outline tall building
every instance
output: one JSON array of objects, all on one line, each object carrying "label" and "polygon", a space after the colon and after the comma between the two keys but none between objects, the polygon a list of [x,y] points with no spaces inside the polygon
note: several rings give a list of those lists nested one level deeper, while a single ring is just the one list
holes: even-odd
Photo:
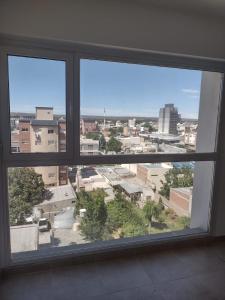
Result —
[{"label": "tall building", "polygon": [[165,107],[161,108],[160,107],[159,116],[158,133],[175,134],[175,136],[178,132],[177,131],[177,123],[179,122],[180,118],[180,116],[176,107],[174,107],[174,104],[165,104]]},{"label": "tall building", "polygon": [[[48,153],[53,152],[64,152],[66,149],[66,123],[64,119],[54,120],[53,107],[36,107],[36,111],[35,118],[28,120],[19,120],[19,152],[35,152],[37,153],[44,152]],[[43,180],[46,185],[51,186],[62,185],[67,184],[68,180],[67,167],[61,166],[50,166],[46,167],[35,167],[36,172],[42,175]]]},{"label": "tall building", "polygon": [[131,128],[135,127],[136,125],[136,120],[134,117],[133,119],[129,119],[128,122],[128,127]]}]

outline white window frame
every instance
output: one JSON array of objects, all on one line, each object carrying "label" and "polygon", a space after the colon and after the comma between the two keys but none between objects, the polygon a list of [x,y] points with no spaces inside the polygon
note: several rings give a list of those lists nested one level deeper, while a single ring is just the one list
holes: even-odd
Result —
[{"label": "white window frame", "polygon": [[[225,61],[206,59],[141,51],[119,49],[78,44],[44,41],[28,39],[27,40],[4,38],[0,38],[0,267],[7,267],[15,263],[11,260],[8,205],[7,184],[7,168],[12,167],[42,166],[79,165],[106,164],[137,163],[173,162],[192,161],[211,161],[215,162],[215,171],[212,208],[211,213],[209,235],[219,232],[221,221],[224,217],[221,214],[221,208],[225,208],[225,204],[221,201],[225,192],[225,188],[220,179],[221,174],[225,174],[225,142],[216,143],[215,151],[207,153],[157,154],[82,156],[80,154],[80,59],[91,59],[111,61],[154,66],[174,67],[179,68],[225,73]],[[8,66],[7,59],[8,55],[12,55],[60,60],[66,61],[66,110],[67,114],[66,119],[67,123],[66,132],[66,152],[48,153],[11,153],[10,134],[9,104],[8,85]],[[98,246],[89,245],[86,249],[87,252],[95,252],[98,247],[100,251],[121,247],[139,247],[142,243],[147,244],[151,242],[148,236],[143,239],[137,238],[133,238],[128,241],[112,241],[107,247],[107,242]],[[217,134],[217,140],[221,139],[225,130],[225,85],[223,80],[223,95],[222,95]],[[61,256],[59,252],[63,252],[62,247],[55,255],[50,250],[50,254],[54,257]],[[220,232],[225,234],[225,230]]]}]

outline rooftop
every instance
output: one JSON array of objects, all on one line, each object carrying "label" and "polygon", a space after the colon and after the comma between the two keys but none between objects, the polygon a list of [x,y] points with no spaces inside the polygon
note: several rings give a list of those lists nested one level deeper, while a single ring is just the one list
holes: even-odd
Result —
[{"label": "rooftop", "polygon": [[97,140],[87,139],[81,138],[80,143],[81,144],[90,144],[99,145],[99,141]]},{"label": "rooftop", "polygon": [[10,227],[11,245],[11,249],[13,253],[18,252],[30,251],[37,250],[38,248],[38,226],[35,224],[28,224],[30,225],[26,225],[12,226]]},{"label": "rooftop", "polygon": [[36,126],[57,126],[58,124],[58,122],[54,120],[38,120],[34,119],[30,121],[31,123],[31,125]]},{"label": "rooftop", "polygon": [[122,181],[124,182],[120,183],[120,186],[129,194],[139,193],[142,192],[142,188],[138,185],[133,183],[127,182]]},{"label": "rooftop", "polygon": [[193,187],[181,187],[177,188],[172,188],[170,189],[176,192],[184,194],[188,196],[192,195],[192,193]]},{"label": "rooftop", "polygon": [[128,176],[132,176],[133,174],[126,168],[120,167],[116,167],[112,170],[114,170],[114,172],[120,176],[124,177]]},{"label": "rooftop", "polygon": [[72,199],[76,199],[76,195],[74,191],[72,186],[69,184],[67,185],[65,185],[53,187],[49,188],[49,190],[52,194],[52,197],[48,200],[49,199],[44,200],[41,204],[46,204],[55,202],[60,201],[68,200]]},{"label": "rooftop", "polygon": [[53,110],[53,107],[46,107],[40,106],[36,106],[36,109],[51,110]]}]

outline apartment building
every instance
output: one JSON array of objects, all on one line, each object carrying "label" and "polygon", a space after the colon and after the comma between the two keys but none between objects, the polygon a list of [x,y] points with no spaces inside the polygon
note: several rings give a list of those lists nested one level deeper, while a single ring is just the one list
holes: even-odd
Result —
[{"label": "apartment building", "polygon": [[169,163],[159,163],[151,164],[145,163],[147,164],[138,164],[137,167],[137,177],[145,183],[146,183],[150,184],[151,188],[155,191],[159,191],[162,186],[162,182],[165,178],[164,176],[168,170],[172,168],[172,165]]},{"label": "apartment building", "polygon": [[[36,107],[35,117],[30,120],[19,120],[19,130],[18,134],[19,138],[19,152],[26,153],[37,153],[43,152],[47,153],[54,152],[62,152],[66,150],[66,123],[64,119],[54,120],[53,107]],[[35,167],[36,172],[42,175],[43,180],[47,186],[51,186],[62,185],[67,184],[68,180],[68,174],[67,167],[61,166],[51,166],[49,167]]]},{"label": "apartment building", "polygon": [[88,133],[89,132],[96,132],[97,130],[97,125],[95,121],[86,121],[83,119],[81,119],[80,124],[80,130],[82,135],[84,135]]},{"label": "apartment building", "polygon": [[179,122],[180,118],[178,111],[176,107],[174,107],[174,104],[164,104],[166,105],[162,108],[160,108],[159,115],[158,129],[159,133],[172,134],[176,135],[177,133],[177,123]]},{"label": "apartment building", "polygon": [[99,142],[98,140],[86,139],[84,138],[80,140],[80,151],[81,155],[96,155],[100,154],[99,149]]}]

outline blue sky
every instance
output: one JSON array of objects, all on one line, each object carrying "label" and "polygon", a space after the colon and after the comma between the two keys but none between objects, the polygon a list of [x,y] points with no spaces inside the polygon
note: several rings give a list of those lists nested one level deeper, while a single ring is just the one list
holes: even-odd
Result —
[{"label": "blue sky", "polygon": [[[85,60],[81,60],[81,113],[89,115],[103,115],[105,107],[107,116],[158,116],[159,110],[166,103],[174,103],[182,117],[193,118],[198,118],[198,113],[201,78],[201,71],[196,71],[170,68],[143,66],[131,64]],[[9,66],[10,100],[11,111],[15,111],[34,112],[35,106],[53,106],[55,113],[65,113],[65,66],[64,62],[54,61],[49,60],[15,57],[9,57]]]}]

